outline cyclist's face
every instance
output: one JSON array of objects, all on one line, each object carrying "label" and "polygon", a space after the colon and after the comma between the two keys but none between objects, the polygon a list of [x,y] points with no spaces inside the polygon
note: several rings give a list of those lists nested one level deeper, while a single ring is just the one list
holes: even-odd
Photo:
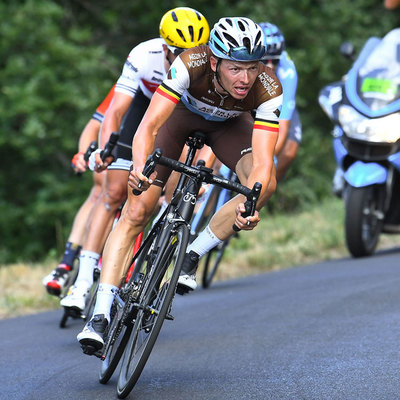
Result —
[{"label": "cyclist's face", "polygon": [[[223,87],[230,95],[236,99],[241,99],[245,98],[253,85],[258,75],[259,67],[259,61],[251,62],[239,62],[223,59],[220,63],[218,69],[219,78]],[[214,57],[210,57],[211,67],[215,73],[218,61]],[[215,82],[216,86],[219,87],[218,82]]]}]

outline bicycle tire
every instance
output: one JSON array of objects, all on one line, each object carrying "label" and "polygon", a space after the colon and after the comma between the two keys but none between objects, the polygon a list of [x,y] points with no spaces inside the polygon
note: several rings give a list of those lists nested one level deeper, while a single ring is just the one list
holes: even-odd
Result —
[{"label": "bicycle tire", "polygon": [[192,236],[192,240],[196,238],[201,231],[205,228],[215,213],[218,201],[219,196],[221,191],[221,188],[217,186],[212,186],[212,188],[206,193],[206,197],[203,201],[198,212],[203,213],[198,217],[196,213],[192,219],[192,228],[191,232]]},{"label": "bicycle tire", "polygon": [[227,239],[209,251],[204,258],[205,258],[203,265],[202,283],[202,287],[206,289],[210,286],[219,266],[224,254],[225,250],[231,240]]},{"label": "bicycle tire", "polygon": [[[115,298],[112,308],[112,317],[108,335],[106,341],[108,348],[107,352],[101,364],[99,374],[99,382],[103,384],[107,383],[115,371],[118,365],[132,331],[133,323],[132,317],[127,317],[132,315],[132,305],[127,305],[130,309],[119,310],[117,314],[118,306]],[[140,271],[146,256],[154,240],[154,238],[146,243],[140,251],[135,262],[135,267],[130,279],[124,287],[130,287],[136,279],[136,273]],[[126,301],[128,297],[132,295],[132,291],[127,291],[126,296],[121,295]],[[124,291],[123,287],[120,291]]]},{"label": "bicycle tire", "polygon": [[82,316],[85,321],[89,321],[91,319],[93,312],[96,300],[97,291],[99,286],[100,280],[100,271],[97,267],[93,274],[93,283],[87,296],[86,301],[85,308],[82,314]]},{"label": "bicycle tire", "polygon": [[138,310],[134,326],[123,356],[117,387],[117,394],[119,398],[126,398],[135,385],[148,359],[163,324],[172,304],[183,259],[189,239],[189,232],[187,226],[182,224],[174,231],[170,231],[167,244],[159,248],[153,265],[145,265],[147,272],[147,284],[139,300]]},{"label": "bicycle tire", "polygon": [[[64,287],[61,292],[60,297],[61,299],[65,297],[67,295],[71,288],[74,284],[78,275],[80,263],[79,262],[79,257],[76,257],[74,261],[74,267],[69,275],[68,279]],[[61,328],[65,328],[68,319],[71,315],[63,308],[63,314],[59,323],[59,327]]]}]

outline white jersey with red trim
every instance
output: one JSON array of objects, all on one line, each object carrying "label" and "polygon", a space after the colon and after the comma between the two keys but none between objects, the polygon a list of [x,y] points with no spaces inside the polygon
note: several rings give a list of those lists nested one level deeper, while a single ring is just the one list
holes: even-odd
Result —
[{"label": "white jersey with red trim", "polygon": [[129,96],[134,97],[139,87],[146,97],[151,98],[159,85],[166,76],[165,63],[165,55],[163,49],[164,39],[160,38],[156,38],[141,43],[132,49],[124,65],[121,75],[118,80],[115,88],[115,92],[125,93]]}]

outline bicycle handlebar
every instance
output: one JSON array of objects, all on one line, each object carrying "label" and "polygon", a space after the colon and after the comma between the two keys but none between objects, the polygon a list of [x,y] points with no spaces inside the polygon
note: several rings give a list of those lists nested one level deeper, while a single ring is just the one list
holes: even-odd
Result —
[{"label": "bicycle handlebar", "polygon": [[[153,154],[148,157],[146,161],[145,166],[143,170],[142,174],[148,178],[152,173],[153,173],[157,163],[159,163],[160,158],[162,157],[162,153],[160,149],[156,149],[153,153]],[[141,194],[143,192],[141,191],[133,188],[132,193],[137,196]],[[142,187],[143,181],[139,181],[138,185],[136,185],[140,188]]]},{"label": "bicycle handlebar", "polygon": [[104,162],[106,159],[107,158],[111,156],[114,157],[112,153],[113,150],[119,138],[119,133],[117,132],[112,132],[108,141],[105,145],[104,150],[103,149],[100,153],[101,160]]},{"label": "bicycle handlebar", "polygon": [[[201,166],[190,166],[176,160],[163,156],[161,149],[157,149],[147,158],[143,172],[143,175],[148,177],[152,174],[155,168],[156,164],[160,164],[182,173],[192,178],[199,179],[203,182],[217,185],[229,190],[231,190],[246,196],[246,201],[245,203],[246,211],[242,216],[245,217],[254,215],[256,204],[261,191],[262,185],[258,182],[255,183],[252,189],[238,183],[214,174],[212,169]],[[138,195],[142,192],[133,188],[134,195]],[[240,230],[235,224],[232,228],[236,231]],[[138,187],[142,187],[142,181],[139,181]]]},{"label": "bicycle handlebar", "polygon": [[97,141],[93,140],[95,141],[92,141],[85,152],[83,157],[86,162],[88,162],[89,159],[92,152],[96,150],[98,146]]}]

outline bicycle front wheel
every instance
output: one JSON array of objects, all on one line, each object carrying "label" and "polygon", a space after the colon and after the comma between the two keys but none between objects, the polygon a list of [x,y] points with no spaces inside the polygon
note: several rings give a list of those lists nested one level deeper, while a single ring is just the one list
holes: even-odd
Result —
[{"label": "bicycle front wheel", "polygon": [[181,225],[175,230],[170,232],[166,244],[160,246],[155,257],[149,256],[145,268],[146,272],[144,288],[137,305],[137,313],[133,329],[122,359],[121,369],[117,386],[117,393],[119,398],[125,398],[131,391],[139,378],[151,352],[165,319],[173,319],[169,313],[176,288],[179,275],[189,238],[189,232],[186,225]]},{"label": "bicycle front wheel", "polygon": [[134,270],[128,282],[120,291],[121,298],[125,303],[123,307],[119,303],[117,297],[114,301],[111,311],[111,322],[105,345],[106,350],[103,355],[99,375],[99,382],[103,384],[107,383],[113,374],[118,365],[127,344],[132,331],[136,310],[133,304],[138,296],[143,285],[142,273],[141,272],[144,261],[152,246],[154,237],[146,243],[140,251],[136,260]]}]

